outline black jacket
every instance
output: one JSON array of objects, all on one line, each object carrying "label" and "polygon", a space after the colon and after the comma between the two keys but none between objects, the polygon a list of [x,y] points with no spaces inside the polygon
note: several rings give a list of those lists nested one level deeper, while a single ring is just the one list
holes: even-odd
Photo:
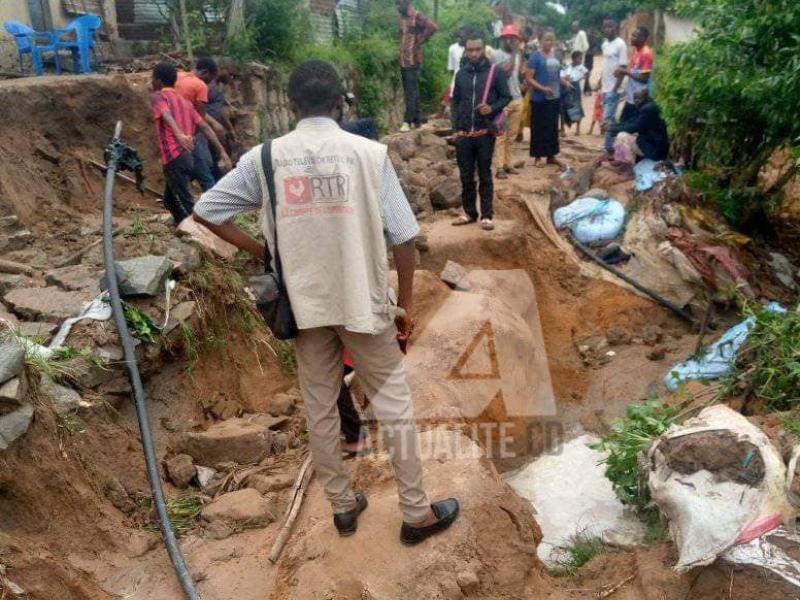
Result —
[{"label": "black jacket", "polygon": [[492,109],[492,113],[487,116],[479,115],[475,108],[480,105],[491,65],[485,57],[480,63],[474,65],[468,61],[460,68],[456,76],[452,97],[451,107],[453,124],[456,131],[475,131],[489,128],[489,124],[512,100],[509,90],[506,74],[501,66],[496,67],[495,72],[488,95],[487,102]]},{"label": "black jacket", "polygon": [[669,151],[669,142],[667,126],[660,114],[660,109],[653,99],[648,99],[638,109],[635,116],[612,127],[612,134],[623,132],[637,134],[637,145],[645,157],[656,161],[667,160]]}]

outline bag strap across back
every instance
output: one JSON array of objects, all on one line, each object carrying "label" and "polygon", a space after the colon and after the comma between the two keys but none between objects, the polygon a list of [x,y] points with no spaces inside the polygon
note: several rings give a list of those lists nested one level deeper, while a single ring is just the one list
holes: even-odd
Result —
[{"label": "bag strap across back", "polygon": [[[277,222],[276,217],[276,207],[277,197],[275,189],[275,175],[272,160],[272,140],[267,140],[262,144],[261,157],[262,165],[265,176],[273,221],[273,236],[275,251],[275,263],[278,280],[282,282],[282,266],[278,246]],[[264,261],[266,274],[274,272],[271,265],[272,256],[269,249],[269,244],[265,242],[265,254]]]},{"label": "bag strap across back", "polygon": [[482,97],[482,103],[486,105],[488,98],[489,94],[493,81],[497,66],[496,64],[492,63],[488,74]]}]

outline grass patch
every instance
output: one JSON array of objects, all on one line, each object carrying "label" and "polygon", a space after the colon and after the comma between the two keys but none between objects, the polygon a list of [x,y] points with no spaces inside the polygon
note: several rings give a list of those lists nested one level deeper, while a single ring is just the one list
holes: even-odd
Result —
[{"label": "grass patch", "polygon": [[792,434],[796,436],[800,436],[800,414],[791,414],[789,415],[784,415],[780,417],[781,424],[787,432]]},{"label": "grass patch", "polygon": [[797,311],[777,312],[759,306],[756,310],[745,306],[745,315],[754,318],[754,324],[747,339],[741,347],[737,356],[736,366],[726,381],[730,392],[735,393],[753,394],[764,402],[764,408],[770,411],[785,411],[795,409],[800,401],[800,315]]},{"label": "grass patch", "polygon": [[297,362],[295,352],[295,345],[293,340],[278,340],[273,338],[269,343],[270,347],[276,355],[280,367],[283,373],[289,376],[294,376],[297,372]]},{"label": "grass patch", "polygon": [[[171,526],[177,536],[196,527],[203,507],[201,494],[185,493],[167,500],[166,507]],[[136,501],[139,506],[149,508],[150,517],[148,521],[142,524],[142,528],[159,531],[159,525],[155,514],[155,510],[150,496],[140,494]]]},{"label": "grass patch", "polygon": [[558,577],[572,576],[582,567],[596,557],[606,552],[606,547],[598,536],[592,536],[583,532],[575,534],[571,537],[569,546],[564,548],[565,556],[556,567],[550,570],[551,576]]},{"label": "grass patch", "polygon": [[606,468],[606,476],[612,483],[613,489],[623,503],[642,509],[650,503],[649,491],[646,484],[640,478],[638,464],[639,454],[646,449],[653,439],[664,433],[676,420],[677,410],[655,399],[651,399],[643,403],[630,405],[625,418],[614,421],[611,426],[611,433],[602,438],[600,442],[591,445],[592,449],[609,453],[605,460]]},{"label": "grass patch", "polygon": [[123,301],[123,313],[127,324],[133,336],[146,343],[155,343],[156,339],[160,334],[160,331],[150,316],[137,307],[129,303]]},{"label": "grass patch", "polygon": [[199,347],[196,333],[193,327],[187,323],[183,323],[181,326],[184,353],[187,360],[186,371],[190,373],[192,372],[199,357]]}]

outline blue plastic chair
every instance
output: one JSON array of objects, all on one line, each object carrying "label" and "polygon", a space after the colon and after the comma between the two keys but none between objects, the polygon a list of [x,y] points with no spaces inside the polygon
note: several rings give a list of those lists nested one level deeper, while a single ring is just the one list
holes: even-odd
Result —
[{"label": "blue plastic chair", "polygon": [[[28,25],[14,21],[4,21],[4,29],[14,37],[17,45],[21,74],[25,73],[23,58],[23,54],[30,54],[33,68],[36,75],[40,76],[44,74],[42,52],[53,52],[55,61],[56,73],[61,74],[60,63],[54,39],[50,32],[37,32]],[[47,43],[36,43],[40,40]]]},{"label": "blue plastic chair", "polygon": [[[95,34],[102,24],[102,20],[99,16],[92,14],[85,14],[74,19],[63,29],[55,29],[53,33],[56,46],[58,50],[66,49],[71,51],[73,62],[73,70],[77,73],[87,74],[91,72],[90,53],[94,53],[96,65],[98,63],[95,45]],[[74,36],[74,39],[60,40],[63,35]]]}]

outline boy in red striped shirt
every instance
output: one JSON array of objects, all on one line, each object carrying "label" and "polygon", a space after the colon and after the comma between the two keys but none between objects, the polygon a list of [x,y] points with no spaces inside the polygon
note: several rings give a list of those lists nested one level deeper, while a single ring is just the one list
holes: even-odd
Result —
[{"label": "boy in red striped shirt", "polygon": [[220,158],[220,166],[225,170],[230,169],[230,159],[211,128],[190,102],[176,92],[173,86],[177,79],[177,69],[171,63],[163,62],[155,66],[152,75],[152,88],[151,103],[165,179],[164,205],[172,215],[176,226],[193,212],[194,202],[191,190],[191,184],[193,169],[193,138],[198,127],[217,148]]}]

